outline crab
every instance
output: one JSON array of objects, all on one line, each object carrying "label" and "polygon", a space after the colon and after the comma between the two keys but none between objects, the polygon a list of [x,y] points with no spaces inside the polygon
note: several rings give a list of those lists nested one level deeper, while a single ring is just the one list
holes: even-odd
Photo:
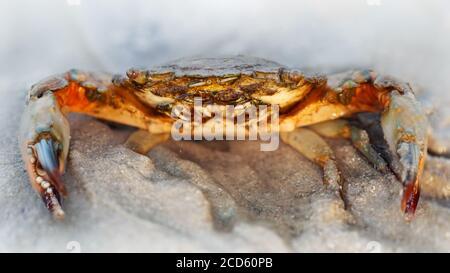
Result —
[{"label": "crab", "polygon": [[[342,186],[342,179],[334,153],[323,138],[336,137],[348,138],[360,153],[381,172],[392,172],[403,186],[403,194],[400,207],[408,221],[413,218],[420,196],[420,179],[427,154],[427,136],[428,124],[426,114],[416,99],[410,85],[388,76],[380,75],[371,70],[354,70],[329,76],[307,73],[260,58],[244,56],[215,58],[186,58],[148,69],[131,68],[123,75],[87,72],[75,69],[45,79],[31,87],[22,119],[19,140],[22,155],[31,184],[44,202],[46,207],[56,219],[63,219],[62,199],[68,195],[62,180],[69,151],[70,131],[66,113],[78,112],[109,121],[139,128],[126,142],[126,146],[144,155],[156,145],[168,139],[171,133],[172,126],[179,116],[173,114],[177,105],[193,110],[195,97],[202,97],[206,106],[219,105],[250,106],[255,105],[275,105],[279,111],[278,126],[274,128],[284,142],[321,167],[325,185]],[[209,118],[202,118],[199,123],[205,124],[209,122]],[[253,121],[249,116],[246,123]]]}]

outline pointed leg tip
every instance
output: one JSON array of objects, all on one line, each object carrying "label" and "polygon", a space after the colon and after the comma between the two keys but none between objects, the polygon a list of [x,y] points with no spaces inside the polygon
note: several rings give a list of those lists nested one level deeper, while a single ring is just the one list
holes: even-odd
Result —
[{"label": "pointed leg tip", "polygon": [[52,215],[55,220],[61,221],[65,219],[65,212],[60,208],[58,209],[54,209],[56,210],[52,211]]},{"label": "pointed leg tip", "polygon": [[413,221],[415,217],[416,205],[412,204],[407,204],[409,203],[402,202],[402,210],[404,214],[404,218],[406,222],[411,222]]},{"label": "pointed leg tip", "polygon": [[43,200],[48,210],[52,215],[55,220],[63,220],[65,217],[65,213],[63,209],[62,208],[62,201],[60,195],[60,194],[56,189],[52,188],[48,188],[46,192],[44,192],[43,196]]},{"label": "pointed leg tip", "polygon": [[406,222],[411,222],[413,221],[415,217],[415,213],[413,212],[409,212],[405,211],[404,218]]},{"label": "pointed leg tip", "polygon": [[418,184],[419,183],[409,182],[411,183],[407,183],[404,187],[404,190],[402,202],[401,206],[402,210],[403,211],[405,216],[405,220],[409,222],[413,220],[415,218],[415,214],[419,199],[420,193],[420,188]]}]

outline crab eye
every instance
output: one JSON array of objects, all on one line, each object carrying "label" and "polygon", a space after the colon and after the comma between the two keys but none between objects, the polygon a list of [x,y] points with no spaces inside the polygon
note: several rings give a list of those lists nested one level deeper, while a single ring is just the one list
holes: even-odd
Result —
[{"label": "crab eye", "polygon": [[148,71],[146,70],[131,68],[126,73],[129,79],[133,82],[141,85],[146,83],[148,78]]}]

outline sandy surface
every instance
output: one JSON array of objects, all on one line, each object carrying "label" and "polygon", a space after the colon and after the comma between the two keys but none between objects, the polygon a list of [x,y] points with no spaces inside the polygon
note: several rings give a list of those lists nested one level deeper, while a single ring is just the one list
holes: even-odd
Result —
[{"label": "sandy surface", "polygon": [[[110,4],[100,1],[94,5],[81,1],[78,7],[63,2],[8,1],[0,3],[0,34],[8,39],[0,49],[0,126],[3,135],[0,140],[0,251],[41,251],[66,252],[74,248],[83,251],[265,251],[281,252],[332,251],[450,251],[450,204],[446,199],[450,194],[450,161],[430,156],[424,181],[424,192],[415,221],[406,224],[399,209],[401,186],[392,175],[383,175],[376,171],[344,140],[328,140],[335,152],[346,183],[347,209],[339,196],[322,185],[322,172],[318,167],[283,143],[275,152],[260,152],[258,142],[168,142],[158,146],[145,157],[128,150],[122,144],[134,129],[114,128],[98,120],[71,114],[72,144],[65,179],[70,195],[65,204],[67,219],[63,222],[53,222],[40,200],[30,187],[18,153],[17,132],[27,87],[42,77],[74,67],[119,72],[131,65],[152,64],[188,55],[207,53],[229,54],[244,53],[266,57],[283,63],[326,72],[357,66],[369,66],[414,82],[427,109],[434,105],[433,126],[442,143],[448,142],[449,137],[450,41],[450,10],[445,2],[396,1],[373,6],[374,1],[347,1],[338,5],[331,1],[322,1],[321,6],[309,0],[301,5],[292,2],[264,2],[258,5],[250,1],[237,11],[232,4],[219,3],[214,8],[198,1],[181,9],[172,2],[147,4],[143,1]],[[118,16],[134,12],[134,16]]]}]

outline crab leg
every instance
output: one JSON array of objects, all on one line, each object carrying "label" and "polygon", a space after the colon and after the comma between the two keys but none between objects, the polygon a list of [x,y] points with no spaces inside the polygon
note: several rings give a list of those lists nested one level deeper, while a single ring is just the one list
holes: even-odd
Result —
[{"label": "crab leg", "polygon": [[32,186],[42,198],[46,206],[56,219],[61,219],[65,216],[61,206],[62,197],[67,194],[61,179],[65,166],[65,161],[68,153],[69,143],[69,125],[51,91],[66,85],[66,80],[55,78],[47,82],[49,92],[42,93],[39,97],[33,96],[29,98],[28,104],[22,117],[20,139],[21,151]]},{"label": "crab leg", "polygon": [[381,156],[375,149],[370,141],[367,131],[349,123],[347,120],[341,119],[335,120],[327,121],[309,126],[309,128],[322,136],[332,138],[347,138],[351,140],[354,147],[370,162],[371,162],[376,169],[382,172],[386,172],[388,169],[385,160]]},{"label": "crab leg", "polygon": [[140,154],[146,155],[153,147],[169,139],[170,134],[168,133],[155,134],[142,129],[137,131],[130,135],[125,144],[125,148],[126,147]]},{"label": "crab leg", "polygon": [[[398,81],[392,78],[378,75],[374,72],[369,70],[357,70],[331,76],[325,86],[320,85],[315,88],[281,120],[280,127],[281,131],[291,131],[298,127],[310,126],[324,121],[342,118],[348,118],[361,115],[357,124],[352,125],[364,129],[367,133],[372,147],[385,161],[403,185],[403,195],[401,207],[405,214],[407,220],[413,217],[419,199],[420,191],[419,180],[422,172],[427,150],[427,133],[428,125],[425,113],[417,102],[409,85]],[[361,133],[355,130],[353,136],[355,140],[361,144],[362,152],[370,156],[375,155],[372,151],[366,153],[367,141]],[[373,113],[373,116],[358,113]]]},{"label": "crab leg", "polygon": [[393,156],[392,161],[388,162],[394,172],[403,184],[404,188],[402,203],[402,209],[405,213],[408,219],[412,218],[416,209],[420,193],[420,187],[419,180],[422,173],[427,152],[427,122],[426,117],[419,106],[412,93],[407,93],[401,94],[396,91],[390,92],[390,102],[388,108],[381,114],[381,124],[385,139]]},{"label": "crab leg", "polygon": [[334,153],[327,143],[320,136],[310,129],[304,128],[297,128],[293,131],[280,133],[281,139],[287,144],[291,146],[307,158],[321,166],[323,168],[324,176],[324,180],[326,185],[339,190],[341,184],[339,171],[335,159]]},{"label": "crab leg", "polygon": [[[348,108],[350,112],[357,113],[354,117],[358,119],[361,126],[367,131],[370,141],[375,149],[386,161],[391,169],[403,185],[403,195],[401,206],[407,220],[412,220],[420,197],[420,187],[419,180],[422,173],[427,150],[427,138],[428,124],[426,115],[415,98],[409,85],[398,81],[390,77],[380,76],[371,71],[355,71],[341,78],[338,85],[333,87],[333,91],[338,92],[338,100]],[[373,113],[358,113],[368,111]]]},{"label": "crab leg", "polygon": [[108,75],[88,73],[73,70],[64,74],[48,78],[33,86],[30,91],[27,104],[22,118],[19,141],[22,155],[32,186],[42,198],[47,208],[56,219],[61,219],[65,216],[62,207],[62,198],[68,195],[61,178],[64,172],[69,149],[70,131],[69,124],[65,116],[66,112],[78,112],[104,119],[140,128],[157,134],[163,131],[170,131],[170,124],[164,124],[164,120],[155,118],[148,112],[148,108],[140,104],[136,98],[125,88],[112,85],[112,77]]}]

